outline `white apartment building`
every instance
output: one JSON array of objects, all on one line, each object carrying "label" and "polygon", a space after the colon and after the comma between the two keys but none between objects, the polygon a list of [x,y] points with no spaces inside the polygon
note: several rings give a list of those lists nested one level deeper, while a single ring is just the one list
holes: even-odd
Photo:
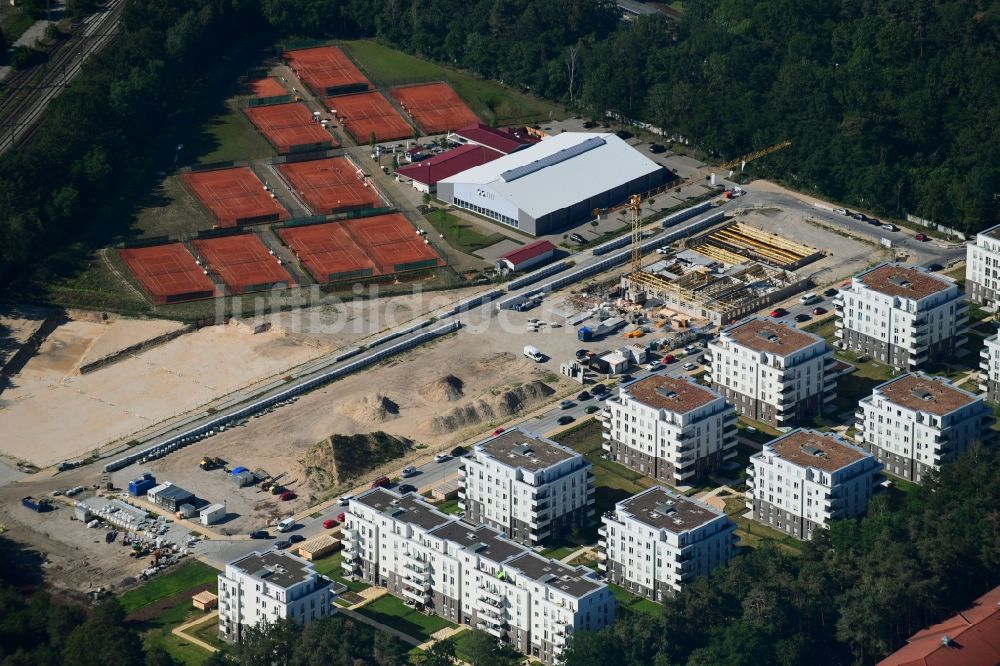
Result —
[{"label": "white apartment building", "polygon": [[616,504],[615,509],[604,514],[599,532],[603,560],[598,567],[606,573],[608,581],[617,584],[634,593],[658,602],[674,595],[697,577],[709,574],[714,568],[728,564],[735,550],[734,523],[723,513],[705,504],[658,486],[643,491]]},{"label": "white apartment building", "polygon": [[587,524],[595,514],[591,466],[580,454],[553,441],[517,428],[513,428],[475,444],[469,456],[464,459],[460,475],[460,505],[468,522],[496,527],[514,540],[529,546],[540,545]]},{"label": "white apartment building", "polygon": [[996,306],[1000,297],[1000,225],[978,232],[975,243],[967,246],[966,282],[966,289],[969,300],[979,305]]},{"label": "white apartment building", "polygon": [[978,387],[980,391],[984,392],[986,400],[995,403],[1000,403],[1000,334],[995,334],[984,341],[984,346],[980,352],[980,377]]},{"label": "white apartment building", "polygon": [[711,363],[712,386],[745,417],[777,427],[782,427],[805,422],[822,413],[834,401],[836,385],[836,361],[831,347],[821,337],[804,331],[787,322],[761,318],[750,318],[722,329],[718,338],[709,344],[708,357]]},{"label": "white apartment building", "polygon": [[925,269],[887,262],[855,276],[849,289],[843,289],[834,301],[839,311],[837,336],[841,346],[903,370],[917,369],[929,362],[947,358],[967,341],[968,304],[964,302],[964,294],[950,277],[929,273]]},{"label": "white apartment building", "polygon": [[736,458],[736,413],[721,395],[686,378],[653,375],[620,388],[617,395],[607,400],[603,421],[604,450],[618,463],[670,485],[683,485],[723,467]]},{"label": "white apartment building", "polygon": [[809,540],[817,528],[826,528],[831,520],[850,518],[864,513],[877,485],[882,480],[880,474],[882,467],[869,452],[846,442],[838,436],[804,429],[797,429],[764,445],[762,451],[751,456],[747,472],[747,506],[754,520],[802,540]]},{"label": "white apartment building", "polygon": [[451,621],[483,630],[531,657],[553,665],[576,630],[597,630],[614,622],[616,602],[607,584],[598,580],[587,567],[574,567],[543,557],[487,525],[474,526],[447,515],[410,494],[403,496],[387,489],[372,489],[350,500],[343,529],[344,574],[387,589],[413,607],[436,614]]},{"label": "white apartment building", "polygon": [[336,597],[330,580],[316,573],[312,564],[303,559],[286,552],[267,551],[251,553],[227,564],[225,572],[218,575],[219,636],[228,641],[240,641],[244,629],[265,621],[274,622],[282,617],[303,625],[336,613],[333,603]]},{"label": "white apartment building", "polygon": [[919,484],[927,471],[939,469],[965,451],[972,441],[992,439],[993,414],[982,397],[956,387],[945,378],[928,376],[921,373],[908,373],[875,387],[872,394],[859,402],[855,438],[858,444],[873,454],[889,473]]}]

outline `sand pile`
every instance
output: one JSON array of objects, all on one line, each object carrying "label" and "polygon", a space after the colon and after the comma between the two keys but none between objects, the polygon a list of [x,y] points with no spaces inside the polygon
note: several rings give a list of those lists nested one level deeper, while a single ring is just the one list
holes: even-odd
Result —
[{"label": "sand pile", "polygon": [[419,427],[420,431],[427,435],[438,435],[450,433],[486,421],[508,417],[527,410],[543,402],[555,390],[540,381],[536,381],[481,397],[464,405],[457,406],[445,414],[422,422]]},{"label": "sand pile", "polygon": [[418,391],[421,396],[426,400],[430,402],[452,402],[461,399],[464,395],[463,388],[464,382],[456,376],[449,374],[427,383],[420,387]]},{"label": "sand pile", "polygon": [[386,422],[399,416],[399,406],[388,397],[380,393],[373,393],[347,402],[339,409],[339,413],[343,416],[361,424],[374,424]]}]

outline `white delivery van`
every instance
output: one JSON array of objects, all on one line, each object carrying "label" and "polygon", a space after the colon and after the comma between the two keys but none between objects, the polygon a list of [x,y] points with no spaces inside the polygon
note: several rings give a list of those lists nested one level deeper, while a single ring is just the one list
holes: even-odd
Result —
[{"label": "white delivery van", "polygon": [[820,299],[817,294],[813,293],[808,293],[800,297],[800,303],[804,305],[809,305],[819,301]]},{"label": "white delivery van", "polygon": [[523,352],[524,356],[536,362],[542,362],[543,357],[539,349],[531,345],[524,346]]},{"label": "white delivery van", "polygon": [[277,526],[278,531],[283,533],[288,531],[294,528],[295,522],[294,518],[287,518],[280,521]]}]

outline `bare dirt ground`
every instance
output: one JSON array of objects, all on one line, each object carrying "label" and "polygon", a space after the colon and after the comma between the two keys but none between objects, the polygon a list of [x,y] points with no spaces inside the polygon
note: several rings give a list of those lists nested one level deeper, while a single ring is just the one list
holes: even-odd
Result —
[{"label": "bare dirt ground", "polygon": [[6,363],[8,359],[16,353],[20,348],[41,325],[47,313],[42,309],[30,308],[6,308],[0,312],[0,365]]},{"label": "bare dirt ground", "polygon": [[0,440],[0,454],[44,466],[86,454],[133,437],[150,428],[248,386],[281,376],[287,370],[461,299],[475,292],[471,290],[429,292],[389,298],[361,299],[268,316],[272,330],[254,335],[244,327],[213,326],[188,334],[83,376],[77,370],[83,363],[180,326],[172,321],[114,319],[105,323],[92,314],[78,316],[55,330],[0,398],[0,431],[19,435]]}]

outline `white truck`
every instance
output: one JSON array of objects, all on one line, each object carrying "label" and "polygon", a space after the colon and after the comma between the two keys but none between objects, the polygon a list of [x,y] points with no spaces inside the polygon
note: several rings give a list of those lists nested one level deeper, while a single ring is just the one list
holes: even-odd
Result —
[{"label": "white truck", "polygon": [[295,518],[287,518],[280,521],[277,526],[277,530],[282,533],[288,532],[294,527],[295,523]]},{"label": "white truck", "polygon": [[531,345],[526,345],[523,350],[523,355],[537,363],[538,362],[542,362],[544,357],[543,356],[539,349]]}]

